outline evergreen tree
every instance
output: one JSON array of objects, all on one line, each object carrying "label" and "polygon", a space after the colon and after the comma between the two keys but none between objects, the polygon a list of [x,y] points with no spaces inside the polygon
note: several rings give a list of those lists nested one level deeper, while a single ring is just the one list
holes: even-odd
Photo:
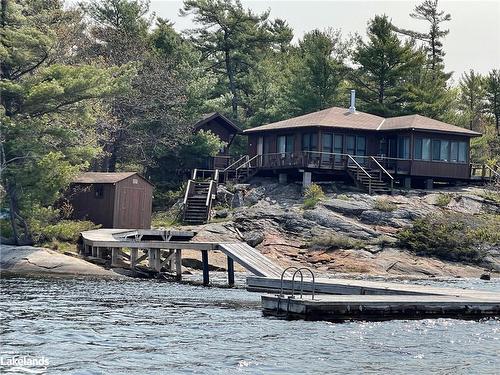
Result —
[{"label": "evergreen tree", "polygon": [[194,15],[194,22],[200,26],[188,32],[192,40],[202,54],[210,71],[214,72],[220,79],[220,94],[230,93],[232,118],[238,119],[238,110],[241,105],[242,92],[248,88],[244,87],[246,78],[251,71],[255,69],[262,57],[262,53],[277,43],[279,45],[289,37],[287,28],[283,26],[283,21],[269,22],[269,11],[258,15],[249,10],[245,10],[239,0],[185,0],[181,15]]},{"label": "evergreen tree", "polygon": [[94,168],[112,172],[120,168],[134,168],[146,173],[148,168],[156,164],[156,160],[171,149],[186,141],[191,132],[186,130],[189,124],[190,100],[199,89],[196,84],[201,73],[201,67],[195,65],[199,62],[199,54],[175,32],[168,21],[159,19],[152,32],[153,18],[148,16],[149,4],[142,0],[104,0],[87,3],[82,7],[90,17],[90,39],[86,45],[85,54],[90,60],[108,65],[134,64],[138,70],[138,74],[131,82],[131,89],[122,95],[118,95],[105,102],[105,110],[98,122],[103,147],[106,153]]},{"label": "evergreen tree", "polygon": [[438,0],[425,0],[423,3],[415,7],[414,11],[410,13],[410,17],[419,20],[427,21],[430,24],[428,33],[422,33],[410,30],[400,29],[396,29],[397,31],[410,37],[424,42],[431,70],[436,71],[441,69],[443,65],[443,58],[445,54],[443,48],[442,39],[449,33],[449,29],[443,30],[440,25],[451,20],[451,15],[442,11],[438,11]]},{"label": "evergreen tree", "polygon": [[73,51],[62,46],[72,46],[70,31],[81,30],[81,16],[77,11],[65,11],[60,1],[5,1],[1,2],[0,21],[2,28],[0,34],[0,125],[1,137],[0,160],[2,185],[6,191],[7,199],[2,203],[7,205],[10,213],[11,233],[14,243],[18,244],[31,242],[31,225],[51,211],[49,207],[56,201],[62,190],[79,171],[88,166],[90,160],[99,151],[94,141],[95,134],[89,126],[89,113],[87,105],[92,99],[113,95],[126,89],[126,82],[132,74],[127,67],[102,69],[89,65],[65,65]]},{"label": "evergreen tree", "polygon": [[291,114],[296,115],[317,111],[334,105],[338,102],[339,90],[346,73],[343,61],[345,57],[346,46],[341,41],[340,31],[329,30],[324,32],[316,30],[305,34],[299,45],[296,55],[295,64],[292,64],[288,92],[291,109]]},{"label": "evergreen tree", "polygon": [[489,73],[486,79],[486,84],[485,86],[486,90],[486,94],[488,102],[488,108],[490,112],[495,118],[495,126],[497,134],[500,135],[500,70],[494,69]]},{"label": "evergreen tree", "polygon": [[357,66],[350,75],[352,81],[365,110],[371,113],[383,116],[390,116],[405,113],[403,104],[409,81],[409,76],[414,68],[423,63],[421,54],[414,50],[413,45],[409,42],[404,43],[398,37],[389,19],[385,16],[376,16],[369,23],[367,32],[368,36],[368,42],[364,42],[361,38],[358,39],[356,49],[353,55],[354,62]]},{"label": "evergreen tree", "polygon": [[460,88],[460,108],[470,130],[479,130],[484,112],[485,108],[485,82],[484,77],[476,73],[471,69],[468,74],[466,71],[462,76],[459,84]]}]

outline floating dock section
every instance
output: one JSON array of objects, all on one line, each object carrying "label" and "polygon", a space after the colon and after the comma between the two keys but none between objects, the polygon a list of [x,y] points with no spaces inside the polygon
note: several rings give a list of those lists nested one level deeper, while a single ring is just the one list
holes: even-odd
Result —
[{"label": "floating dock section", "polygon": [[[475,319],[500,316],[500,293],[484,291],[449,288],[443,288],[419,285],[358,280],[337,279],[306,279],[293,281],[290,277],[276,278],[247,277],[247,289],[252,291],[275,292],[279,294],[262,296],[262,306],[264,315],[292,319],[339,321],[352,320],[378,320],[401,319],[447,318]],[[314,288],[315,296],[310,295]]]},{"label": "floating dock section", "polygon": [[500,316],[500,298],[494,299],[486,299],[466,297],[423,295],[322,295],[311,299],[310,295],[302,298],[292,298],[285,296],[262,296],[263,315],[281,317],[288,319],[323,320],[336,322],[352,320],[368,320],[372,321],[396,319],[452,318],[471,319],[477,319],[487,317]]}]

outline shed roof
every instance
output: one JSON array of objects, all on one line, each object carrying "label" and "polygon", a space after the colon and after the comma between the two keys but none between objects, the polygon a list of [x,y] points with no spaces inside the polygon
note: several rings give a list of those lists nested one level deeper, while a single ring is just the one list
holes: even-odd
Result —
[{"label": "shed roof", "polygon": [[223,115],[218,112],[213,112],[205,114],[202,115],[200,120],[194,125],[195,130],[196,129],[208,122],[212,120],[219,119],[220,119],[223,124],[231,129],[236,133],[241,133],[241,129],[234,124],[233,122]]},{"label": "shed roof", "polygon": [[308,127],[324,127],[345,128],[363,130],[384,131],[410,129],[461,134],[471,136],[478,136],[482,134],[470,130],[419,115],[412,115],[386,118],[358,111],[351,113],[348,109],[336,107],[332,107],[320,111],[245,130],[244,133],[249,133],[274,130]]},{"label": "shed roof", "polygon": [[141,176],[136,172],[86,172],[81,174],[73,180],[73,183],[92,184],[94,183],[113,184],[123,180],[131,176],[136,175],[150,184],[152,183]]}]

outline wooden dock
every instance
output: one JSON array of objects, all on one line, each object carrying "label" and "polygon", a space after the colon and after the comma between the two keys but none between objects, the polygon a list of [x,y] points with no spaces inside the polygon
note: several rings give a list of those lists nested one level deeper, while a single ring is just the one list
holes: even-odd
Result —
[{"label": "wooden dock", "polygon": [[402,319],[446,318],[477,319],[487,317],[500,317],[500,298],[498,294],[495,300],[469,297],[462,297],[434,295],[322,295],[312,300],[309,295],[302,298],[291,298],[284,296],[262,296],[263,315],[274,316],[289,319],[321,320],[337,322],[349,320],[367,320],[376,321],[381,320]]},{"label": "wooden dock", "polygon": [[[308,275],[315,276],[309,269],[302,268],[302,281],[291,269],[283,270],[259,251],[244,243],[210,242],[196,242],[194,232],[167,230],[100,229],[81,233],[81,254],[87,257],[109,261],[112,267],[127,267],[134,270],[145,263],[151,272],[170,272],[180,281],[182,277],[182,250],[197,250],[201,252],[203,268],[203,285],[209,285],[209,252],[220,251],[227,256],[228,285],[234,285],[234,261],[256,276],[247,276],[247,290],[275,294],[262,296],[263,314],[292,319],[297,319],[341,321],[354,319],[379,320],[400,318],[409,319],[437,317],[474,318],[500,316],[500,293],[450,288],[442,288],[410,284],[357,280],[320,278],[313,281]],[[315,292],[315,298],[306,294]],[[294,273],[295,281],[291,280]]]},{"label": "wooden dock", "polygon": [[187,231],[165,230],[99,229],[81,232],[81,255],[98,259],[110,258],[110,267],[127,267],[134,271],[143,262],[147,261],[147,267],[153,272],[168,271],[174,273],[178,280],[182,280],[182,250],[197,250],[201,252],[203,268],[203,285],[209,285],[209,251],[222,251],[227,257],[228,285],[234,285],[234,262],[236,262],[255,275],[266,277],[279,277],[281,273],[281,268],[277,266],[270,260],[255,249],[244,243],[197,242],[192,240],[196,233]]}]

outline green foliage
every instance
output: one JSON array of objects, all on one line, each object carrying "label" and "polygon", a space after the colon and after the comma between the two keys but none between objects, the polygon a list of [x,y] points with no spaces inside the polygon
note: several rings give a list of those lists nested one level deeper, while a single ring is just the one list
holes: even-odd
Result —
[{"label": "green foliage", "polygon": [[396,210],[397,209],[397,205],[386,198],[377,198],[374,203],[373,208],[380,211],[385,212],[391,212]]},{"label": "green foliage", "polygon": [[366,247],[366,243],[364,241],[352,238],[344,235],[338,234],[332,234],[327,236],[320,236],[315,238],[311,241],[311,245],[314,246],[333,250],[336,249],[362,249]]},{"label": "green foliage", "polygon": [[180,224],[181,216],[181,211],[176,208],[171,208],[171,209],[164,211],[157,212],[153,213],[152,220],[152,228],[168,228]]},{"label": "green foliage", "polygon": [[477,194],[485,199],[492,201],[498,204],[500,204],[500,192],[496,190],[485,189],[477,193]]},{"label": "green foliage", "polygon": [[436,201],[435,205],[441,207],[446,207],[451,201],[453,197],[453,195],[452,194],[444,193],[440,193],[437,198]]},{"label": "green foliage", "polygon": [[99,228],[100,226],[93,223],[89,221],[79,221],[63,220],[54,224],[42,227],[39,233],[36,233],[37,237],[38,237],[37,242],[50,241],[55,241],[70,242],[75,243],[78,239],[80,232]]},{"label": "green foliage", "polygon": [[487,215],[475,216],[452,213],[437,215],[432,215],[419,219],[414,222],[413,227],[403,230],[398,233],[398,245],[408,249],[420,255],[434,256],[445,260],[458,261],[479,262],[483,259],[484,255],[480,248],[483,245],[493,244],[494,245],[500,243],[500,221],[497,215]]},{"label": "green foliage", "polygon": [[313,183],[306,187],[306,188],[304,192],[304,202],[303,207],[306,209],[310,209],[314,208],[319,201],[324,198],[324,193],[320,185]]},{"label": "green foliage", "polygon": [[210,131],[201,130],[195,133],[191,138],[190,142],[183,146],[179,155],[185,165],[192,166],[201,165],[203,161],[209,158],[209,157],[217,155],[220,150],[227,144],[220,140],[221,139]]},{"label": "green foliage", "polygon": [[369,24],[367,32],[369,41],[365,42],[359,37],[353,57],[354,62],[360,66],[350,75],[359,97],[363,102],[363,108],[371,113],[383,116],[392,116],[404,113],[401,98],[405,93],[407,80],[414,68],[423,64],[424,56],[413,48],[411,42],[402,42],[398,37],[388,17],[384,15],[375,17]]},{"label": "green foliage", "polygon": [[467,73],[466,71],[462,76],[459,83],[461,95],[459,105],[468,126],[472,130],[479,130],[482,123],[485,107],[485,78],[472,69]]}]

